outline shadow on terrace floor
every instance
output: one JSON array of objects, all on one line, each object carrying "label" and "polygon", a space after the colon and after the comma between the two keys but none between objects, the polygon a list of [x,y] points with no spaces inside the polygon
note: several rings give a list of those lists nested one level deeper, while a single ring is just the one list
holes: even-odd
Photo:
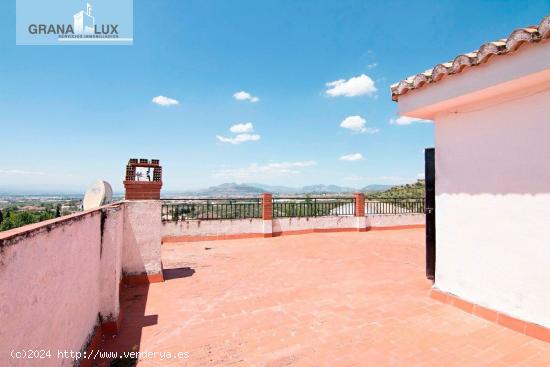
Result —
[{"label": "shadow on terrace floor", "polygon": [[[107,335],[102,347],[102,352],[108,353],[111,352],[120,352],[140,351],[143,328],[158,324],[158,315],[147,315],[146,306],[150,289],[150,285],[129,286],[131,285],[122,285],[120,297],[122,317],[121,329],[118,335]],[[189,267],[180,267],[182,268],[163,269],[163,275],[165,281],[190,277],[195,273],[195,270]],[[97,366],[109,366],[111,358],[105,358],[94,364]],[[124,362],[119,366],[133,366]]]},{"label": "shadow on terrace floor", "polygon": [[184,278],[193,276],[195,272],[195,270],[189,267],[181,267],[183,268],[165,269],[163,271],[164,280],[166,281],[174,279]]},{"label": "shadow on terrace floor", "polygon": [[[122,284],[120,298],[121,305],[122,321],[118,335],[106,335],[103,343],[101,347],[102,355],[113,352],[123,353],[122,352],[138,351],[141,343],[143,328],[149,326],[158,324],[158,315],[146,315],[146,307],[150,285],[131,286]],[[95,366],[109,366],[111,358],[104,358],[92,364]],[[123,364],[120,366],[132,366],[132,364]]]}]

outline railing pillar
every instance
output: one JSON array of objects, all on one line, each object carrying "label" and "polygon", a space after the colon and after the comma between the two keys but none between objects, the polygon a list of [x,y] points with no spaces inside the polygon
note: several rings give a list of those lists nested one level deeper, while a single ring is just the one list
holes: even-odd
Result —
[{"label": "railing pillar", "polygon": [[273,206],[272,194],[270,193],[263,193],[262,196],[262,219],[265,220],[272,220]]},{"label": "railing pillar", "polygon": [[262,209],[263,229],[263,233],[264,237],[272,237],[273,227],[273,201],[271,193],[262,193]]},{"label": "railing pillar", "polygon": [[357,231],[361,232],[366,231],[367,223],[367,219],[365,215],[365,196],[363,192],[358,192],[354,194],[355,207],[356,227]]},{"label": "railing pillar", "polygon": [[365,215],[365,197],[364,193],[359,192],[354,194],[355,200],[355,216],[358,217],[364,217]]}]

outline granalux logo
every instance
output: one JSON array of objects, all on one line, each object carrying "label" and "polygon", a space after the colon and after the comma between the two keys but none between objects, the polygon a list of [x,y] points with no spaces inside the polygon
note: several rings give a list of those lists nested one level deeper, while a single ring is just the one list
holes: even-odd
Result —
[{"label": "granalux logo", "polygon": [[[78,0],[17,0],[17,21],[16,44],[21,45],[59,45],[63,44],[82,45],[131,45],[133,41],[133,0],[96,0],[85,2]],[[99,9],[96,15],[95,8]],[[69,14],[73,14],[72,19]]]}]

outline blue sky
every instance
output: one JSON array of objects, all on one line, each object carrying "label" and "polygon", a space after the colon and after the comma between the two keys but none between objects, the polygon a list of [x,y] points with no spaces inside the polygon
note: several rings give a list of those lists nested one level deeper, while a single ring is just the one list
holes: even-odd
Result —
[{"label": "blue sky", "polygon": [[[135,0],[134,5],[134,46],[15,46],[15,0],[0,2],[0,124],[1,130],[0,187],[83,189],[95,180],[104,179],[121,190],[125,164],[130,157],[159,158],[164,168],[164,188],[170,190],[197,188],[228,182],[256,182],[296,186],[321,183],[359,187],[375,183],[398,183],[414,181],[423,170],[423,148],[433,145],[433,124],[417,122],[406,125],[390,124],[396,117],[396,104],[390,100],[389,84],[478,47],[482,43],[507,36],[515,28],[538,23],[550,10],[549,1],[239,1]],[[178,105],[162,106],[151,101],[159,95],[178,101]],[[243,90],[259,101],[237,100],[233,95]],[[340,80],[340,85],[330,95],[328,83]],[[241,144],[227,142],[241,134],[247,134]],[[349,116],[348,123],[355,131],[339,126]],[[231,125],[251,123],[237,128],[230,132]],[[361,133],[361,119],[367,121]]]}]

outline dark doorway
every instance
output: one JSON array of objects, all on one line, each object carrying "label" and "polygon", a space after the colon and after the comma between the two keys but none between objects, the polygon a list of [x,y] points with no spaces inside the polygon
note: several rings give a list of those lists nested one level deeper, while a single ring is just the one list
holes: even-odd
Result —
[{"label": "dark doorway", "polygon": [[426,277],[432,280],[435,280],[436,250],[436,239],[435,216],[435,148],[425,148],[425,203],[426,225]]}]

